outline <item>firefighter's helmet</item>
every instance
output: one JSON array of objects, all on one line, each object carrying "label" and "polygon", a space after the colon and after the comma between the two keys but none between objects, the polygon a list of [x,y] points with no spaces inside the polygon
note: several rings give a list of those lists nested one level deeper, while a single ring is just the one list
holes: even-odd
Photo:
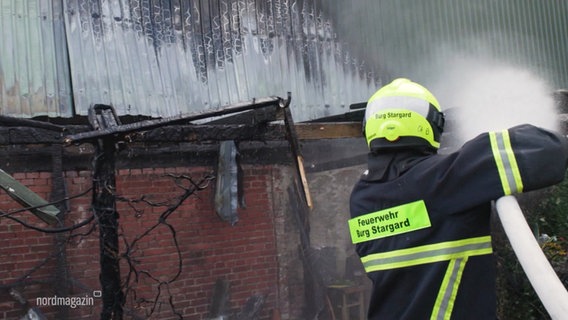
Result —
[{"label": "firefighter's helmet", "polygon": [[407,147],[423,147],[436,150],[440,147],[440,140],[444,125],[444,117],[438,101],[430,91],[421,85],[404,78],[398,78],[380,89],[371,96],[367,103],[363,128],[368,145],[371,151]]}]

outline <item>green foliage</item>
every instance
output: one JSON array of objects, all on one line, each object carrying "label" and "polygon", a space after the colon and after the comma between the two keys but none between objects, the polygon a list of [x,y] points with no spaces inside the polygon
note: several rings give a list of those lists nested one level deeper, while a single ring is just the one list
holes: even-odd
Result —
[{"label": "green foliage", "polygon": [[[521,203],[528,223],[533,229],[543,251],[562,282],[567,286],[568,282],[568,178],[561,183],[540,194],[536,197],[529,197],[528,201]],[[551,319],[533,289],[508,242],[504,237],[502,230],[497,229],[494,237],[496,244],[496,254],[498,265],[498,282],[499,316],[500,320]]]},{"label": "green foliage", "polygon": [[531,221],[539,226],[539,230],[541,234],[545,233],[552,236],[553,235],[560,239],[568,239],[568,179],[565,179],[563,182],[553,188],[551,196],[542,202],[541,209],[537,215],[538,221]]}]

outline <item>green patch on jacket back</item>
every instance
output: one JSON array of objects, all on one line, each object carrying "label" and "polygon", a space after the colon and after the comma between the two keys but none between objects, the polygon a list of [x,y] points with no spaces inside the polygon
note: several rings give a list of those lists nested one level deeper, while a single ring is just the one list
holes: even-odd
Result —
[{"label": "green patch on jacket back", "polygon": [[432,226],[431,225],[427,209],[423,200],[417,201],[389,208],[378,211],[353,218],[348,221],[351,237],[354,244],[409,232],[425,228]]}]

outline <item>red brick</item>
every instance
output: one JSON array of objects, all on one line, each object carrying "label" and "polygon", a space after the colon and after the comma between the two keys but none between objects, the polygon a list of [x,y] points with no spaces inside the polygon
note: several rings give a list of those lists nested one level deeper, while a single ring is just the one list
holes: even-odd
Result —
[{"label": "red brick", "polygon": [[[238,297],[231,297],[231,307],[239,308],[255,292],[268,292],[270,297],[275,296],[278,273],[270,199],[268,188],[272,180],[270,166],[246,167],[245,182],[248,208],[239,210],[241,221],[234,227],[220,220],[214,211],[212,203],[212,186],[191,195],[167,221],[175,227],[183,261],[183,268],[179,279],[169,286],[178,311],[182,311],[186,319],[206,319],[216,279],[223,276],[231,280],[231,289]],[[189,175],[197,181],[210,172],[210,168],[179,168],[119,169],[117,179],[117,193],[131,199],[136,199],[144,195],[153,201],[165,201],[182,194],[183,190],[176,186],[173,178],[161,176],[166,173]],[[4,279],[13,279],[38,263],[53,252],[53,235],[46,235],[0,220],[0,233],[11,247],[0,249],[0,258],[13,260],[12,264],[0,263],[0,271],[15,267],[14,273],[5,274]],[[140,261],[135,265],[138,271],[146,270],[163,280],[171,278],[177,271],[178,258],[170,230],[165,226],[160,226],[138,243],[131,257]],[[98,277],[100,268],[98,233],[94,232],[87,236],[74,238],[67,246],[67,256],[71,274],[78,283],[99,289]],[[141,218],[134,217],[133,209],[125,202],[119,202],[120,222],[127,240],[131,241],[158,221],[159,215],[165,211],[165,207],[153,207],[140,203],[133,205],[143,212]],[[90,171],[71,171],[66,174],[70,194],[76,194],[88,189],[92,184]],[[80,198],[70,200],[70,212],[67,222],[82,221],[90,215],[90,193]],[[49,195],[51,183],[49,173],[15,175],[30,182],[29,187],[41,192],[43,196]],[[135,288],[139,297],[153,298],[157,292],[157,283],[142,274]],[[31,280],[47,279],[55,274],[55,261],[51,261],[31,276]],[[73,318],[86,319],[99,314],[100,305],[93,308],[85,308],[73,314]],[[163,305],[158,318],[168,319],[176,317]],[[0,209],[5,210],[4,205],[13,205],[13,201],[5,195],[0,195]],[[32,292],[50,292],[51,288],[39,284]],[[127,264],[124,259],[121,263],[123,277],[128,273]],[[166,289],[162,287],[161,301],[167,303]],[[274,298],[268,298],[266,305],[274,304]],[[262,319],[269,319],[269,312],[264,312]],[[84,227],[75,233],[87,232]],[[126,248],[121,239],[121,249]]]},{"label": "red brick", "polygon": [[25,179],[26,177],[26,173],[21,173],[15,172],[17,173],[12,173],[11,175],[14,179],[18,180]]},{"label": "red brick", "polygon": [[52,178],[51,177],[51,173],[49,172],[40,172],[39,174],[39,178],[48,179]]}]

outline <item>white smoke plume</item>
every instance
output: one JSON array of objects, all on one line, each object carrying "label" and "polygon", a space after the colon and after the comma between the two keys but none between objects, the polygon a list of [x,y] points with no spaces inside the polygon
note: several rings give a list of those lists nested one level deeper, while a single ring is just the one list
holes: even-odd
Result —
[{"label": "white smoke plume", "polygon": [[552,89],[548,87],[547,83],[529,70],[509,64],[481,59],[461,57],[448,61],[438,81],[432,87],[432,91],[437,97],[442,107],[448,110],[455,125],[453,134],[462,143],[483,132],[504,129],[520,124],[527,123],[553,130],[558,130],[559,124]]}]

